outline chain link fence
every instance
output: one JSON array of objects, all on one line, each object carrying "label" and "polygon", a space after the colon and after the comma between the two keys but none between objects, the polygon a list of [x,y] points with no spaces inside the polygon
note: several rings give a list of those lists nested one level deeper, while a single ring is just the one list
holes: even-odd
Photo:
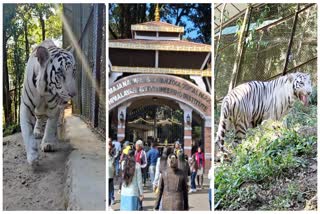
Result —
[{"label": "chain link fence", "polygon": [[[260,5],[251,7],[249,14],[247,29],[245,33],[243,53],[238,65],[239,69],[235,85],[254,80],[260,80],[264,81],[272,79],[285,73],[299,71],[307,72],[312,75],[313,83],[316,86],[317,62],[317,4],[258,4]],[[215,100],[219,103],[228,92],[228,88],[231,81],[233,68],[234,68],[237,54],[237,49],[240,33],[240,28],[244,20],[244,14],[232,22],[222,28],[220,40],[219,39],[220,29],[216,27],[215,34],[215,52],[216,56],[214,73],[215,77]],[[291,49],[288,53],[288,48],[290,48],[290,39],[291,41]],[[215,17],[215,19],[220,19],[220,17]]]},{"label": "chain link fence", "polygon": [[[72,101],[72,109],[74,114],[80,115],[82,119],[86,122],[105,138],[106,126],[106,64],[106,26],[106,9],[104,4],[64,4],[63,12],[66,20],[69,24],[72,32],[80,47],[84,57],[75,54],[76,59],[77,81],[78,94]],[[67,30],[63,30],[63,47],[65,48],[71,46],[72,42],[71,43],[72,36],[70,36]]]}]

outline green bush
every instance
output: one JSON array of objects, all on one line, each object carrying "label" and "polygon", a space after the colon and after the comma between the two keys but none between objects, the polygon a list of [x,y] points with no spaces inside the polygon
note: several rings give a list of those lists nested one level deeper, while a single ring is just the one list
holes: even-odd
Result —
[{"label": "green bush", "polygon": [[[249,129],[245,140],[232,151],[233,156],[231,162],[223,162],[215,168],[215,208],[222,209],[235,210],[247,205],[261,201],[258,196],[259,189],[257,184],[263,183],[265,185],[273,181],[280,176],[284,176],[294,169],[307,166],[307,158],[316,157],[316,152],[314,146],[317,142],[316,134],[306,136],[299,133],[299,129],[305,127],[312,127],[316,126],[316,106],[311,106],[307,108],[297,102],[291,112],[281,121],[268,121],[254,129]],[[279,199],[273,201],[269,208],[276,207],[279,209],[286,209],[287,204],[284,201],[291,199],[288,195],[283,200]],[[249,183],[254,184],[246,187]],[[228,139],[231,141],[232,137]]]},{"label": "green bush", "polygon": [[3,135],[4,137],[10,135],[11,135],[17,132],[20,132],[20,125],[18,124],[14,124],[12,125],[11,125],[3,129]]}]

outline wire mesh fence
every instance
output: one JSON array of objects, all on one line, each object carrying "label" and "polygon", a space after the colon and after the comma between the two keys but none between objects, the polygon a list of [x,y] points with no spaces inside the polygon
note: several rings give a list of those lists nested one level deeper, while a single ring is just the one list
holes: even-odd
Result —
[{"label": "wire mesh fence", "polygon": [[[79,45],[84,56],[84,60],[81,56],[76,55],[77,82],[78,94],[72,101],[73,105],[72,106],[73,113],[79,115],[93,128],[105,138],[106,118],[106,104],[105,100],[106,96],[106,69],[105,65],[106,61],[106,27],[106,9],[104,4],[65,4],[63,9],[65,18],[68,22],[73,33]],[[71,37],[65,29],[63,32],[63,46],[67,47],[72,44]]]},{"label": "wire mesh fence", "polygon": [[[251,6],[248,25],[245,33],[243,53],[238,65],[239,69],[235,85],[254,80],[269,80],[285,73],[289,72],[302,71],[312,74],[313,83],[316,84],[317,62],[317,4],[260,4],[257,6]],[[215,52],[216,56],[214,73],[215,77],[215,100],[219,102],[228,92],[229,83],[231,82],[233,67],[234,69],[237,53],[237,48],[239,40],[240,28],[243,22],[245,14],[243,14],[233,21],[228,20],[228,24],[222,28],[220,41],[219,38],[220,30],[216,26],[215,35]],[[292,36],[291,48],[288,52],[289,45]],[[220,19],[220,17],[215,17],[215,19]]]}]

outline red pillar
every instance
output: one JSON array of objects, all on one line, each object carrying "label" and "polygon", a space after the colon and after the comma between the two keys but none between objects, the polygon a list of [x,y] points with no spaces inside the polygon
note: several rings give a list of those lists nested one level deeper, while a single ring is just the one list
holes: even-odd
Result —
[{"label": "red pillar", "polygon": [[192,128],[187,127],[185,127],[189,125],[185,123],[184,136],[184,153],[190,157],[191,157],[192,140]]},{"label": "red pillar", "polygon": [[204,149],[206,162],[205,163],[205,172],[207,173],[209,170],[211,166],[210,158],[212,158],[211,148],[212,144],[211,139],[211,127],[204,127]]}]

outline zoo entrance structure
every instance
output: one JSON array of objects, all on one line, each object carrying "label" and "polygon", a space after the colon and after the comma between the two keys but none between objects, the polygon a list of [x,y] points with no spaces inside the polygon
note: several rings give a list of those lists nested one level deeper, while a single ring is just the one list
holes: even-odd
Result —
[{"label": "zoo entrance structure", "polygon": [[211,69],[209,64],[211,55],[211,46],[209,45],[182,40],[184,28],[160,21],[159,10],[157,6],[155,16],[155,21],[131,25],[132,39],[109,40],[109,137],[115,137],[120,141],[127,140],[133,142],[141,138],[144,142],[157,141],[160,147],[165,146],[179,140],[186,154],[190,157],[191,153],[192,140],[196,140],[201,143],[207,160],[211,158],[211,78]]}]

